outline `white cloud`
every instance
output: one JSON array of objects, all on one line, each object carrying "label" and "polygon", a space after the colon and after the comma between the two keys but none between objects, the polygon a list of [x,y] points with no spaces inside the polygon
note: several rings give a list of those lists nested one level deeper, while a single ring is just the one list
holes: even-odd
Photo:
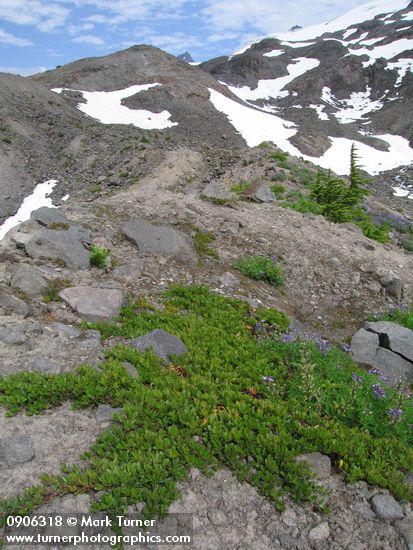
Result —
[{"label": "white cloud", "polygon": [[71,40],[74,43],[85,44],[89,44],[93,45],[100,46],[105,44],[104,40],[98,36],[94,35],[81,35],[76,37]]},{"label": "white cloud", "polygon": [[37,29],[43,32],[49,32],[54,30],[59,26],[63,25],[70,13],[68,7],[51,2],[46,2],[42,0],[11,0],[0,0],[0,18],[12,23],[22,25],[32,25],[37,27]]},{"label": "white cloud", "polygon": [[0,72],[15,74],[22,76],[28,76],[48,70],[46,67],[38,66],[40,67],[14,67],[0,66]]},{"label": "white cloud", "polygon": [[0,43],[3,43],[21,47],[33,45],[33,44],[34,43],[29,40],[17,37],[12,34],[0,29]]},{"label": "white cloud", "polygon": [[86,31],[90,31],[94,28],[94,24],[92,23],[82,23],[84,24],[74,25],[69,25],[67,28],[68,32],[72,35],[76,35]]}]

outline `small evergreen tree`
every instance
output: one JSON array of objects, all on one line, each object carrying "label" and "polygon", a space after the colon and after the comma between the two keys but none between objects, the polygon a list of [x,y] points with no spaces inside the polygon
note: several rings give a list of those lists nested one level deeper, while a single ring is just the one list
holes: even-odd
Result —
[{"label": "small evergreen tree", "polygon": [[350,162],[350,185],[349,190],[350,196],[354,206],[358,205],[370,192],[365,188],[366,180],[362,177],[359,165],[358,163],[359,159],[356,148],[354,142],[351,147]]},{"label": "small evergreen tree", "polygon": [[364,186],[366,182],[362,176],[357,162],[358,159],[355,147],[353,143],[351,150],[350,165],[350,185],[347,185],[345,181],[339,178],[333,177],[330,171],[325,175],[318,171],[317,181],[311,188],[311,199],[318,203],[322,209],[322,214],[330,221],[337,223],[341,223],[354,220],[356,214],[360,211],[356,208],[369,193]]}]

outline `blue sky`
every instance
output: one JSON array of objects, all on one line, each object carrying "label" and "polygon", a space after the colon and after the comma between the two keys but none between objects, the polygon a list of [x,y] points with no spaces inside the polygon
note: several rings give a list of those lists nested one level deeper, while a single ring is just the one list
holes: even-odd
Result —
[{"label": "blue sky", "polygon": [[353,8],[365,4],[365,0],[348,0],[345,6],[338,0],[292,0],[168,0],[0,0],[0,72],[16,72],[24,75],[55,67],[80,58],[105,55],[128,47],[134,44],[152,44],[176,55],[188,50],[197,62],[221,55],[230,54],[252,39],[276,32],[284,32],[296,24],[306,26],[331,19]]}]

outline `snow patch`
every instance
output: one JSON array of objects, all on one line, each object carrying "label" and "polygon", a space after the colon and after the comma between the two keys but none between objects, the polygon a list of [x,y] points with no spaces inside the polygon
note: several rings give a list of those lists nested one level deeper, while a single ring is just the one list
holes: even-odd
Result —
[{"label": "snow patch", "polygon": [[363,118],[367,114],[380,109],[384,105],[380,100],[372,101],[370,98],[371,88],[367,86],[365,92],[353,92],[350,94],[350,98],[339,100],[334,97],[329,87],[323,87],[322,92],[322,100],[337,109],[338,109],[338,112],[333,113],[341,124],[347,124]]},{"label": "snow patch", "polygon": [[310,108],[314,109],[317,112],[319,119],[324,120],[329,120],[329,117],[327,113],[323,112],[325,105],[317,104],[310,104],[309,107]]},{"label": "snow patch", "polygon": [[289,64],[287,67],[288,75],[274,79],[262,80],[258,81],[257,87],[253,90],[247,86],[240,87],[232,86],[228,86],[229,90],[241,99],[245,101],[252,101],[260,99],[273,99],[285,97],[289,95],[288,90],[283,90],[287,84],[308,71],[317,67],[320,63],[317,59],[307,58],[301,58],[293,59],[294,63]]},{"label": "snow patch", "polygon": [[385,37],[377,37],[379,38],[375,38],[367,40],[359,41],[360,45],[371,46],[376,43],[380,42],[380,41],[384,40]]},{"label": "snow patch", "polygon": [[378,46],[372,49],[363,48],[355,49],[349,49],[349,53],[357,56],[366,55],[369,57],[369,61],[363,62],[363,68],[372,65],[378,58],[382,57],[389,60],[393,58],[399,54],[405,51],[413,48],[413,39],[402,38],[391,43],[382,46]]},{"label": "snow patch", "polygon": [[348,29],[344,31],[343,35],[343,39],[346,40],[346,39],[357,31],[357,29],[353,27],[353,28]]},{"label": "snow patch", "polygon": [[[131,109],[121,104],[122,100],[161,84],[155,82],[154,84],[134,85],[125,89],[108,92],[92,92],[76,90],[70,90],[81,93],[86,101],[86,103],[79,103],[77,108],[89,116],[98,120],[104,124],[131,124],[143,129],[163,129],[178,125],[178,123],[169,121],[171,114],[165,110],[160,113],[156,113],[146,110],[137,110]],[[61,93],[65,88],[52,89],[53,92]]]},{"label": "snow patch", "polygon": [[392,187],[393,191],[393,196],[398,197],[405,197],[409,196],[412,191],[408,189],[400,187]]},{"label": "snow patch", "polygon": [[403,79],[407,73],[413,71],[413,58],[404,58],[394,62],[388,63],[385,69],[388,70],[398,70],[398,77],[395,83],[396,88],[401,85]]},{"label": "snow patch", "polygon": [[316,43],[314,42],[302,42],[288,41],[284,41],[280,44],[294,48],[299,48],[308,46],[313,45]]},{"label": "snow patch", "polygon": [[263,56],[268,57],[276,57],[283,54],[284,52],[284,50],[276,49],[269,52],[263,54]]},{"label": "snow patch", "polygon": [[50,195],[57,183],[57,180],[49,180],[45,182],[38,184],[32,193],[24,199],[15,215],[8,218],[0,227],[0,240],[2,240],[8,232],[14,227],[25,221],[29,220],[32,212],[42,207],[56,208],[53,204]]}]

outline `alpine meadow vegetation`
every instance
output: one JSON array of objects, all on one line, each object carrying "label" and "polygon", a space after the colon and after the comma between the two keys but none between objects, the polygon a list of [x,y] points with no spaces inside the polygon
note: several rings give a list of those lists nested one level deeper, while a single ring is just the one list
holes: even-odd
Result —
[{"label": "alpine meadow vegetation", "polygon": [[[54,375],[24,372],[0,378],[0,404],[12,415],[22,412],[33,416],[70,400],[77,409],[106,404],[121,408],[110,427],[101,434],[83,457],[82,465],[64,467],[60,475],[44,475],[41,483],[19,496],[0,503],[2,513],[25,514],[57,495],[87,493],[95,495],[92,511],[121,512],[135,502],[145,502],[144,516],[164,515],[179,494],[175,483],[188,477],[189,468],[197,468],[207,476],[224,466],[232,469],[240,481],[247,481],[280,509],[284,507],[283,494],[288,493],[297,501],[310,500],[317,509],[327,511],[324,490],[314,482],[306,464],[295,460],[300,453],[319,451],[331,457],[334,468],[350,482],[361,480],[388,489],[399,499],[412,499],[413,495],[405,481],[405,474],[413,469],[412,431],[413,411],[411,396],[401,385],[384,382],[376,373],[363,371],[355,366],[347,352],[314,337],[302,338],[288,331],[289,319],[277,310],[264,308],[252,309],[247,302],[221,296],[203,286],[171,286],[157,307],[143,299],[131,301],[112,322],[88,323],[89,328],[99,329],[104,340],[111,337],[124,341],[160,328],[183,339],[189,353],[164,363],[150,350],[143,353],[122,343],[106,350],[105,360],[97,367],[82,365],[74,372]],[[134,378],[125,367],[126,363],[137,372]]]}]

